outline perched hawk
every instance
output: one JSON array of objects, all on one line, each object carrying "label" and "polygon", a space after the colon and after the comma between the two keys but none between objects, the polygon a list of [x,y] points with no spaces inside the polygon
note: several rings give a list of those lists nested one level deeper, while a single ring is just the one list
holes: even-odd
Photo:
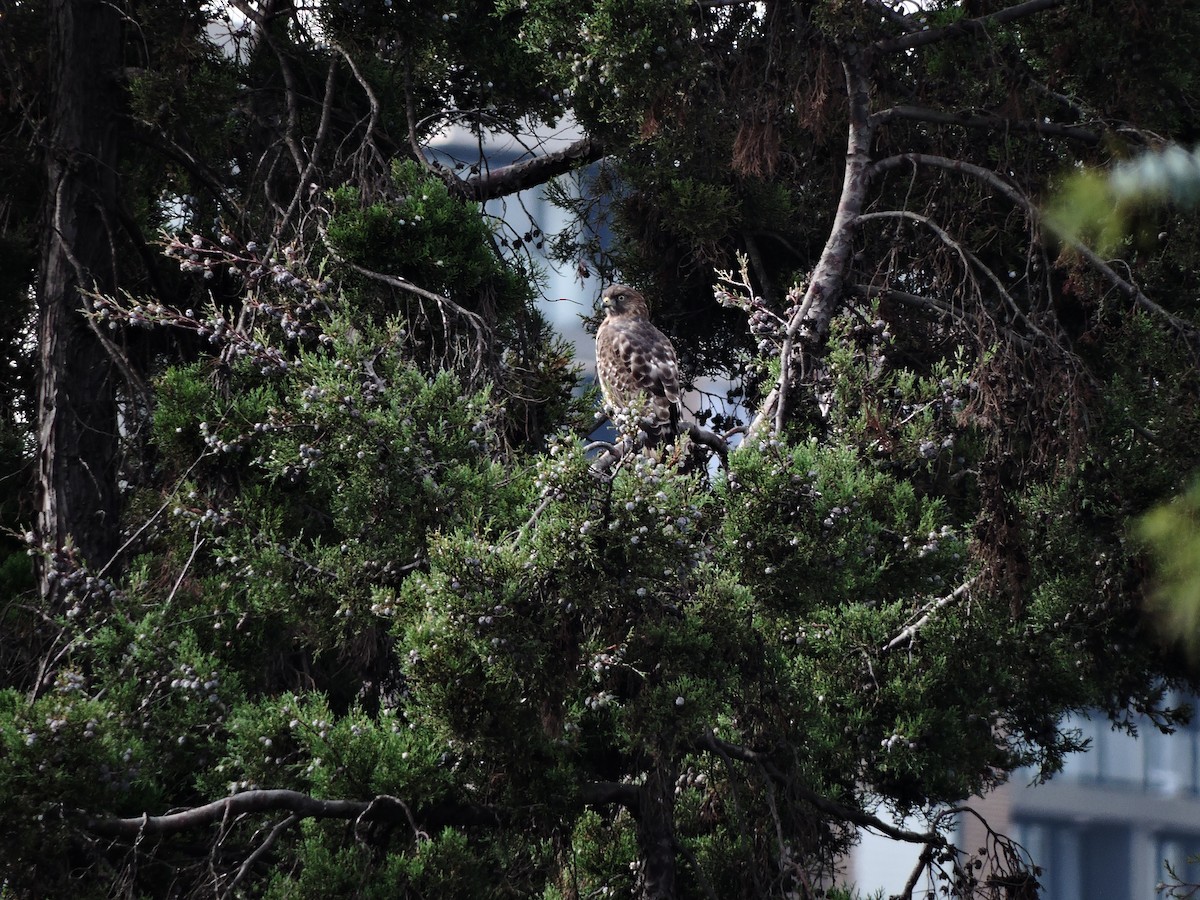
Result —
[{"label": "perched hawk", "polygon": [[677,357],[670,340],[650,322],[645,300],[638,291],[626,285],[617,284],[609,287],[602,293],[602,304],[606,314],[596,334],[596,368],[606,407],[612,413],[635,407],[641,411],[643,426],[650,435],[659,440],[672,438],[677,434],[680,415],[680,393]]}]

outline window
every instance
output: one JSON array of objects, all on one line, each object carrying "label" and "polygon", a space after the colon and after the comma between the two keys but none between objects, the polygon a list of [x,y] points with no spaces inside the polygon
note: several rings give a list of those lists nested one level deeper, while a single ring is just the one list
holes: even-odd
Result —
[{"label": "window", "polygon": [[1027,850],[1035,864],[1041,868],[1042,873],[1039,879],[1042,889],[1041,897],[1045,900],[1083,900],[1081,879],[1082,871],[1078,835],[1075,828],[1069,823],[1033,820],[1013,822],[1016,840]]},{"label": "window", "polygon": [[1182,729],[1175,734],[1165,735],[1152,727],[1142,730],[1146,749],[1146,782],[1149,790],[1168,795],[1177,795],[1195,792],[1194,767],[1193,759],[1195,748],[1194,736],[1190,729]]},{"label": "window", "polygon": [[1187,835],[1175,834],[1160,835],[1156,843],[1156,882],[1174,883],[1167,870],[1168,862],[1178,878],[1185,883],[1200,884],[1200,862],[1194,861],[1200,853],[1200,834]]},{"label": "window", "polygon": [[1081,717],[1067,720],[1063,725],[1064,729],[1077,728],[1082,737],[1091,741],[1089,752],[1072,754],[1065,760],[1062,775],[1066,780],[1085,782],[1096,782],[1100,776],[1099,748],[1100,740],[1100,730],[1096,721],[1091,718]]},{"label": "window", "polygon": [[1094,897],[1109,900],[1133,900],[1130,881],[1131,863],[1131,838],[1128,828],[1109,825],[1081,825],[1074,822],[1044,819],[1014,821],[1016,837],[1043,871],[1040,879],[1043,900],[1089,900]]},{"label": "window", "polygon": [[1116,731],[1101,724],[1096,738],[1096,746],[1099,758],[1101,780],[1108,782],[1143,784],[1145,776],[1144,761],[1144,744],[1139,740],[1122,731]]}]

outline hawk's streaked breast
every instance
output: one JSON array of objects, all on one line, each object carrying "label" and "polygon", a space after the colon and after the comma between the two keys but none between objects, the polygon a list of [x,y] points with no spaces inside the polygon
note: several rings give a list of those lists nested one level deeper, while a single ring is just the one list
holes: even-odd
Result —
[{"label": "hawk's streaked breast", "polygon": [[633,288],[623,285],[611,285],[602,296],[606,315],[596,334],[596,368],[605,403],[611,413],[637,405],[641,410],[644,423],[662,436],[673,436],[677,430],[680,408],[680,394],[677,357],[669,339],[650,322],[644,298]]}]

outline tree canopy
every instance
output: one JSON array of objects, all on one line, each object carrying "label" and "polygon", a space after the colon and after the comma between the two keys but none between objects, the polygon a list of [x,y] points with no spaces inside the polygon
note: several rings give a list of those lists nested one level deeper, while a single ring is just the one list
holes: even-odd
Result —
[{"label": "tree canopy", "polygon": [[[1142,606],[1156,584],[1131,524],[1189,484],[1200,444],[1198,248],[1194,211],[1169,204],[1133,209],[1121,233],[1052,229],[1047,202],[1072,172],[1195,142],[1200,9],[1186,0],[792,0],[449,0],[237,1],[9,0],[0,5],[0,319],[4,542],[0,549],[0,896],[813,897],[834,889],[838,860],[863,826],[921,847],[919,864],[958,897],[999,897],[1039,864],[1002,836],[982,851],[951,843],[953,810],[1028,765],[1050,778],[1084,743],[1062,716],[1098,707],[1127,729],[1139,713],[1167,730],[1190,713],[1167,704],[1174,689],[1198,686],[1183,645],[1153,630]],[[587,369],[539,311],[540,244],[580,277],[581,298],[617,276],[643,290],[690,380],[716,375],[729,395],[692,401],[692,425],[674,444],[638,449],[637,425],[618,420],[614,441],[592,441],[599,402]],[[523,232],[482,205],[530,188],[543,188],[571,217],[558,234]],[[520,138],[529,151],[504,168],[433,152],[449,127]],[[578,139],[552,149],[541,138],[567,125]],[[894,812],[928,823],[914,832],[888,824]]]}]

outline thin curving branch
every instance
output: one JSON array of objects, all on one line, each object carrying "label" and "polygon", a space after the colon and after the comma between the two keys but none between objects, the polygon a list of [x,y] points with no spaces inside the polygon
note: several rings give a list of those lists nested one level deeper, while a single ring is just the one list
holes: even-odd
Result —
[{"label": "thin curving branch", "polygon": [[869,828],[898,841],[942,847],[949,845],[947,839],[935,830],[927,832],[915,832],[900,828],[866,812],[840,804],[796,783],[794,779],[788,779],[765,754],[720,739],[709,729],[696,743],[702,749],[759,766],[776,781],[788,783],[788,788],[814,807],[830,816],[861,827]]},{"label": "thin curving branch", "polygon": [[244,0],[231,0],[232,5],[240,12],[256,24],[258,33],[275,55],[284,84],[284,94],[287,113],[287,124],[283,134],[283,141],[291,156],[297,175],[302,175],[305,169],[305,154],[298,137],[300,119],[299,88],[294,71],[286,54],[275,38],[269,26],[269,19],[293,12],[290,4],[265,16]]},{"label": "thin curving branch", "polygon": [[934,601],[925,608],[919,618],[904,628],[885,645],[881,648],[881,652],[891,651],[905,642],[913,639],[918,631],[930,621],[933,613],[957,601],[966,595],[977,579],[973,578],[959,586],[949,594]]},{"label": "thin curving branch", "polygon": [[[903,153],[877,161],[868,168],[871,176],[902,166],[929,166],[966,175],[981,181],[993,188],[1015,205],[1023,209],[1034,223],[1040,226],[1044,223],[1041,210],[1021,191],[993,171],[964,161],[924,153]],[[1176,316],[1146,296],[1135,284],[1119,275],[1111,265],[1085,244],[1075,239],[1059,236],[1064,243],[1083,258],[1128,299],[1147,312],[1162,320],[1196,352],[1200,354],[1200,327]]]},{"label": "thin curving branch", "polygon": [[915,222],[930,230],[942,243],[959,257],[966,275],[969,279],[977,300],[982,301],[982,292],[972,270],[978,270],[992,285],[996,292],[1003,300],[1016,321],[1023,323],[1030,331],[1049,343],[1053,343],[1053,339],[1027,317],[998,276],[972,252],[964,247],[929,217],[907,210],[886,210],[864,214],[859,217],[859,223],[875,220],[900,218]]},{"label": "thin curving branch", "polygon": [[1099,132],[1078,126],[1024,119],[1014,119],[991,114],[979,114],[953,113],[911,105],[898,105],[872,114],[871,119],[873,127],[901,120],[960,126],[965,128],[1029,132],[1047,136],[1075,140],[1091,145],[1099,144],[1103,138]]},{"label": "thin curving branch", "polygon": [[258,861],[271,851],[281,835],[302,819],[300,815],[293,813],[276,823],[261,844],[244,860],[230,883],[223,892],[223,896],[228,897],[233,896],[233,891]]},{"label": "thin curving branch", "polygon": [[881,40],[874,44],[874,49],[881,53],[895,53],[945,40],[986,32],[989,27],[1009,22],[1062,5],[1065,0],[1025,0],[1027,1],[987,15],[952,23],[948,25],[908,34],[898,38]]},{"label": "thin curving branch", "polygon": [[433,804],[414,813],[404,804],[391,797],[377,797],[369,801],[319,799],[297,791],[285,789],[262,789],[242,792],[199,806],[159,816],[144,815],[124,818],[91,816],[84,817],[83,827],[93,834],[110,837],[139,839],[149,836],[166,836],[222,822],[237,816],[266,813],[287,812],[299,818],[326,818],[356,820],[361,817],[407,825],[415,818],[428,828],[455,827],[496,827],[504,825],[509,815],[501,810],[477,804],[444,802]]},{"label": "thin curving branch", "polygon": [[441,313],[448,338],[449,328],[447,313],[467,321],[473,331],[476,339],[474,350],[474,363],[469,380],[474,381],[484,369],[485,351],[490,343],[490,329],[481,315],[463,307],[449,298],[421,287],[401,276],[375,271],[346,259],[335,250],[324,228],[319,226],[319,233],[328,251],[333,259],[365,277],[411,294],[421,299],[433,302]]},{"label": "thin curving branch", "polygon": [[352,55],[343,47],[335,42],[331,46],[342,55],[350,69],[352,74],[367,97],[369,111],[364,131],[363,147],[369,148],[375,158],[375,162],[382,165],[384,161],[383,157],[375,143],[375,138],[378,131],[378,124],[381,117],[381,104],[371,85],[362,73]]},{"label": "thin curving branch", "polygon": [[207,189],[214,201],[222,208],[232,221],[240,224],[246,221],[245,210],[212,170],[190,151],[175,141],[152,122],[131,115],[128,120],[146,129],[130,128],[131,136],[155,151],[173,160],[184,168]]},{"label": "thin curving branch", "polygon": [[78,285],[77,292],[83,304],[82,310],[87,324],[97,341],[103,348],[116,368],[120,371],[131,391],[149,408],[150,391],[144,380],[134,369],[126,354],[101,330],[94,314],[94,302],[99,296],[96,287],[96,280],[75,254],[65,234],[63,222],[63,192],[66,181],[66,169],[61,173],[55,188],[55,198],[51,228],[60,248],[73,269]]},{"label": "thin curving branch", "polygon": [[[595,449],[603,450],[591,462],[592,472],[597,475],[604,475],[615,465],[630,454],[644,448],[652,448],[656,442],[654,437],[647,434],[645,440],[640,442],[627,437],[616,443],[599,440],[588,443],[584,448],[585,453]],[[679,422],[676,434],[686,434],[694,443],[705,447],[717,454],[723,467],[728,468],[729,440],[733,432],[722,435],[707,429],[695,422]]]},{"label": "thin curving branch", "polygon": [[882,0],[864,0],[864,5],[875,11],[884,19],[908,32],[919,31],[921,26],[910,16],[890,6]]},{"label": "thin curving branch", "polygon": [[317,186],[310,183],[316,172],[319,155],[327,138],[335,96],[338,57],[330,56],[318,129],[312,144],[312,149],[305,167],[298,180],[295,192],[282,221],[275,224],[276,231],[281,232],[299,207],[305,194]]}]

